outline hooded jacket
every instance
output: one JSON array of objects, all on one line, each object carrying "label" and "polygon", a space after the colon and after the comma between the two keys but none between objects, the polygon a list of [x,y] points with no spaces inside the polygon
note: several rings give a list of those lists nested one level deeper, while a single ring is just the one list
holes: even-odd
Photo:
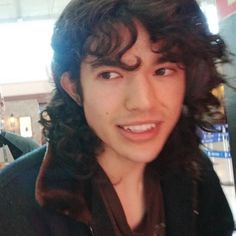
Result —
[{"label": "hooded jacket", "polygon": [[[46,151],[46,147],[42,147],[18,159],[0,172],[0,236],[111,236],[115,236],[110,220],[101,197],[93,184],[92,178],[85,180],[79,178],[75,168],[69,165],[67,166],[51,155],[50,149]],[[183,173],[179,172],[174,173],[161,180],[161,185],[164,203],[166,222],[166,236],[228,236],[232,235],[234,224],[231,212],[219,182],[219,180],[213,169],[211,162],[206,157],[201,157],[203,160],[204,179],[195,183]],[[96,224],[101,226],[100,233],[95,235],[91,221],[91,217],[96,219]]]}]

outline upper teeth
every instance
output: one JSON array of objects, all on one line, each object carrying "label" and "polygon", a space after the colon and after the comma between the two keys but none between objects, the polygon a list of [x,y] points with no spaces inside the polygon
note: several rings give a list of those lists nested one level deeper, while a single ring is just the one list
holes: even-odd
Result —
[{"label": "upper teeth", "polygon": [[154,123],[152,124],[145,124],[139,125],[127,126],[123,126],[124,129],[132,132],[138,133],[147,131],[151,129],[155,128],[156,125]]}]

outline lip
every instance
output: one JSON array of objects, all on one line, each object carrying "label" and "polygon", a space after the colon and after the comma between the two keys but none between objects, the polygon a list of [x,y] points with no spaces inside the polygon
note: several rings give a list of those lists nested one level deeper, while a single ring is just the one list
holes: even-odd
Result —
[{"label": "lip", "polygon": [[[117,126],[121,135],[126,139],[132,142],[143,142],[151,140],[159,134],[162,122],[155,122],[152,121],[148,122],[139,122],[131,123],[123,125],[119,125]],[[137,132],[134,131],[134,132],[130,129],[126,129],[123,127],[129,127],[127,126],[134,127],[138,126],[143,127],[149,127],[149,128],[142,130],[144,131],[140,130]]]}]

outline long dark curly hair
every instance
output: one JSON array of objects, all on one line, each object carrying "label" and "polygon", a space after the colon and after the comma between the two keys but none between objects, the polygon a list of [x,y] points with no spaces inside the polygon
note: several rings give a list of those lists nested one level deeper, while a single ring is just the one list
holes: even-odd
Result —
[{"label": "long dark curly hair", "polygon": [[[59,83],[63,73],[67,72],[76,85],[78,94],[83,98],[82,90],[80,84],[80,68],[81,62],[88,54],[96,57],[95,63],[105,62],[111,65],[127,66],[120,61],[122,56],[134,44],[137,38],[137,32],[134,20],[141,22],[148,32],[152,41],[162,41],[162,47],[158,52],[171,61],[181,63],[186,69],[186,92],[183,107],[183,113],[158,158],[154,161],[163,172],[167,172],[170,168],[174,169],[178,166],[184,169],[188,169],[193,175],[197,175],[193,163],[197,163],[200,155],[199,145],[200,141],[196,131],[198,126],[204,126],[204,114],[209,112],[210,106],[219,106],[219,100],[210,92],[224,81],[223,77],[217,70],[217,64],[228,62],[228,54],[224,42],[220,36],[210,33],[204,16],[195,0],[83,0],[73,0],[67,5],[55,25],[52,43],[54,54],[52,65],[53,78],[55,83],[55,91],[50,103],[42,113],[40,122],[44,128],[44,135],[48,140],[56,157],[62,159],[65,164],[72,163],[81,170],[81,175],[86,176],[92,174],[96,161],[96,155],[102,151],[102,142],[90,128],[87,123],[82,106],[78,106],[64,91]],[[116,24],[126,26],[131,36],[126,45],[121,44],[121,36]]]}]

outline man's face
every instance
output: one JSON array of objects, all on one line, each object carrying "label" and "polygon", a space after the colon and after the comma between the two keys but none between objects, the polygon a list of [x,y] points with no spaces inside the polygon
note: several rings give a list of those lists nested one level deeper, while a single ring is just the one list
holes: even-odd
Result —
[{"label": "man's face", "polygon": [[148,34],[141,24],[137,23],[138,37],[136,42],[131,49],[126,52],[122,57],[122,61],[129,65],[133,65],[137,62],[137,58],[141,59],[141,64],[137,69],[130,71],[117,67],[113,67],[104,65],[96,67],[91,64],[93,58],[89,56],[85,59],[81,65],[81,83],[83,94],[83,106],[88,124],[94,130],[97,135],[104,143],[104,151],[97,159],[102,162],[145,164],[155,159],[162,149],[170,133],[178,120],[181,111],[185,89],[185,72],[175,63],[159,61],[160,55],[153,52],[153,48],[158,48],[159,44],[153,44],[150,40]]}]

